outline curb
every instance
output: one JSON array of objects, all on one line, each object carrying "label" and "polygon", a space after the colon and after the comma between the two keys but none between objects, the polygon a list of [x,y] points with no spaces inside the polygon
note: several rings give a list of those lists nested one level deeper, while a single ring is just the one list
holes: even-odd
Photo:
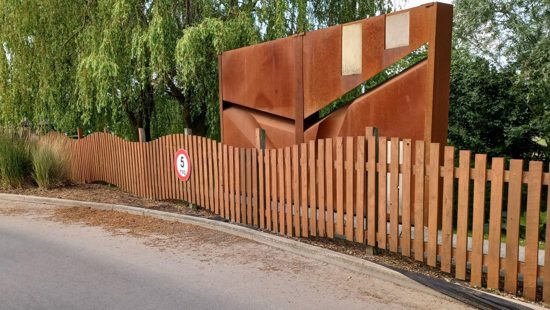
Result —
[{"label": "curb", "polygon": [[393,283],[398,286],[414,289],[432,295],[452,299],[410,279],[404,275],[391,269],[363,259],[315,246],[238,225],[200,217],[166,212],[122,205],[89,202],[43,197],[0,193],[0,200],[16,202],[22,202],[63,207],[86,207],[96,209],[117,211],[137,215],[149,216],[160,219],[194,225],[244,238],[275,248],[328,264],[344,268],[364,275]]}]

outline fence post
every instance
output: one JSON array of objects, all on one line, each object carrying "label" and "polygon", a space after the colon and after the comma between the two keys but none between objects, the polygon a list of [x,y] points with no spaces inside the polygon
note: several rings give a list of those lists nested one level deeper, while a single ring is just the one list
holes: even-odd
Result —
[{"label": "fence post", "polygon": [[[377,237],[378,209],[378,184],[376,176],[377,176],[378,148],[378,140],[379,132],[377,127],[365,127],[365,137],[368,141],[369,137],[374,137],[374,145],[368,144],[369,147],[374,146],[374,163],[369,164],[368,167],[375,170],[371,172],[369,170],[369,175],[375,176],[367,178],[367,182],[372,182],[372,184],[367,184],[367,187],[371,189],[366,192],[371,193],[373,197],[367,197],[367,213],[366,211],[367,219],[367,234],[369,235],[366,250],[367,254],[376,254],[379,252],[376,247]],[[367,218],[370,216],[375,217],[371,219]],[[372,152],[369,148],[368,153]],[[369,162],[371,159],[368,155]],[[369,224],[371,224],[369,228]]]},{"label": "fence post", "polygon": [[143,128],[138,128],[138,134],[139,142],[141,143],[145,142],[145,132]]},{"label": "fence post", "polygon": [[77,130],[77,137],[78,139],[82,139],[83,137],[83,129],[80,127],[78,127]]},{"label": "fence post", "polygon": [[256,128],[255,134],[256,140],[256,148],[258,148],[260,150],[264,150],[266,147],[266,137],[265,130],[262,128]]}]

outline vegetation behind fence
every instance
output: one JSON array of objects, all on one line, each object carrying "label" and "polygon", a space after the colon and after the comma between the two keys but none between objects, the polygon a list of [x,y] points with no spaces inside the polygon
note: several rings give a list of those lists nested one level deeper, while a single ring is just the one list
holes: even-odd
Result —
[{"label": "vegetation behind fence", "polygon": [[[340,238],[373,246],[416,259],[472,284],[522,295],[529,300],[542,299],[550,303],[550,263],[550,255],[544,255],[545,240],[550,240],[550,230],[546,225],[546,211],[550,198],[548,191],[550,176],[541,162],[493,158],[489,163],[485,154],[475,154],[473,160],[469,151],[459,151],[456,159],[454,148],[397,138],[375,137],[367,131],[367,136],[320,140],[275,150],[246,149],[229,146],[203,137],[180,134],[165,136],[151,142],[128,142],[108,133],[95,133],[79,140],[67,139],[71,179],[80,182],[104,181],[115,185],[126,191],[145,198],[183,200],[205,208],[231,221],[257,227],[290,236]],[[186,182],[179,181],[174,169],[174,156],[179,148],[187,149],[191,159],[191,178]],[[51,133],[45,139],[59,136]]]}]

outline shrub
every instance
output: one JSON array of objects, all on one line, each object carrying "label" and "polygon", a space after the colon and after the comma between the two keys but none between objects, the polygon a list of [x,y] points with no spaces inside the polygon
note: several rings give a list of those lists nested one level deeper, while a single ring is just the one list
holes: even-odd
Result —
[{"label": "shrub", "polygon": [[68,180],[68,160],[66,156],[63,141],[59,139],[53,139],[55,140],[41,141],[37,142],[33,148],[32,155],[33,177],[40,188],[47,189],[52,187],[64,185]]},{"label": "shrub", "polygon": [[0,185],[4,188],[14,188],[21,187],[30,174],[31,167],[29,149],[28,144],[28,140],[15,135],[11,135],[1,132],[0,133]]}]

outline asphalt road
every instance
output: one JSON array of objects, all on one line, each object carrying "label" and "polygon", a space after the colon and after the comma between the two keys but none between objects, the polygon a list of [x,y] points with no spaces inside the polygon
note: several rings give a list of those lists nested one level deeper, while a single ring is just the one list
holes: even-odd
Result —
[{"label": "asphalt road", "polygon": [[331,266],[247,240],[227,240],[226,235],[217,232],[201,242],[182,240],[175,246],[151,241],[155,236],[136,237],[125,234],[114,234],[99,227],[91,227],[78,224],[57,222],[50,219],[51,210],[34,210],[32,206],[12,203],[0,205],[0,309],[371,309],[389,308],[448,309],[462,309],[464,305],[437,293],[420,292],[372,277],[354,274],[346,269]]}]

